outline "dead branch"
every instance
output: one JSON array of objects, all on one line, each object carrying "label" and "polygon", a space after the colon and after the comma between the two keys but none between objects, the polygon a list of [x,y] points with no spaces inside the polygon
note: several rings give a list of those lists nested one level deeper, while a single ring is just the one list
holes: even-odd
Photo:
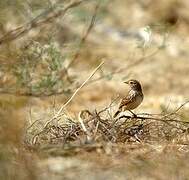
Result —
[{"label": "dead branch", "polygon": [[48,126],[48,124],[58,117],[61,113],[72,100],[82,87],[84,87],[87,82],[91,79],[96,72],[104,63],[105,62],[101,62],[94,70],[86,80],[82,83],[80,87],[76,89],[76,90],[66,103],[61,107],[53,118],[48,121],[47,122],[44,127],[44,128]]},{"label": "dead branch", "polygon": [[87,0],[79,0],[70,3],[62,9],[57,10],[57,5],[55,5],[47,10],[43,12],[39,15],[27,23],[26,23],[23,25],[12,30],[11,30],[3,35],[4,36],[0,38],[0,45],[2,45],[4,43],[6,43],[14,40],[22,36],[27,33],[32,29],[39,27],[45,24],[51,23],[53,21],[57,18],[66,14],[68,10],[75,7],[79,5],[85,1],[89,1]]},{"label": "dead branch", "polygon": [[139,116],[135,117],[126,115],[121,116],[117,119],[115,120],[118,120],[124,118],[129,119],[133,119],[148,120],[152,120],[164,122],[169,122],[167,121],[172,122],[174,122],[186,124],[189,124],[189,122],[185,121],[181,121],[177,119],[169,119],[157,118],[153,117],[153,113],[151,116],[152,117],[147,117]]},{"label": "dead branch", "polygon": [[100,1],[98,1],[95,7],[92,18],[91,19],[90,23],[86,31],[81,39],[80,44],[79,42],[79,47],[74,56],[73,57],[73,58],[70,62],[67,67],[68,68],[72,65],[79,56],[80,54],[81,49],[83,46],[87,38],[93,27],[95,23],[98,10],[100,6]]}]

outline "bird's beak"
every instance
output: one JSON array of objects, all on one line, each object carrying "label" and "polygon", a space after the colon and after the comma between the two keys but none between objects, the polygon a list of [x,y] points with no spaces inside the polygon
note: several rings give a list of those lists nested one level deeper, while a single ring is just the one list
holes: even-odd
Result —
[{"label": "bird's beak", "polygon": [[126,84],[129,84],[129,82],[127,81],[123,82]]}]

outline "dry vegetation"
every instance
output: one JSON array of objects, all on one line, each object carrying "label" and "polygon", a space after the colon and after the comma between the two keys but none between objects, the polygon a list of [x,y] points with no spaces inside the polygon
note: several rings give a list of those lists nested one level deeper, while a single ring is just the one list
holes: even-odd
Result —
[{"label": "dry vegetation", "polygon": [[[163,179],[184,180],[189,178],[189,113],[188,92],[189,84],[188,77],[189,73],[188,52],[189,16],[188,12],[189,4],[187,0],[157,0],[113,0],[77,0],[73,1],[67,0],[28,0],[0,1],[0,120],[0,179],[4,180],[21,179],[81,179],[85,180],[124,179]],[[137,117],[133,117],[127,112],[116,119],[113,116],[120,99],[127,91],[122,81],[130,78],[135,78],[142,82],[145,98],[143,104],[135,110]]]}]

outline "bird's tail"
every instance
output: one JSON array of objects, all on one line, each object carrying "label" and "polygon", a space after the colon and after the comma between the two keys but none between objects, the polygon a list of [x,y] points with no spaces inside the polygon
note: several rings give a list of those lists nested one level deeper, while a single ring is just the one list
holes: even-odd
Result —
[{"label": "bird's tail", "polygon": [[114,117],[118,117],[117,116],[121,111],[122,110],[117,110],[117,111],[114,115],[113,117],[116,118]]}]

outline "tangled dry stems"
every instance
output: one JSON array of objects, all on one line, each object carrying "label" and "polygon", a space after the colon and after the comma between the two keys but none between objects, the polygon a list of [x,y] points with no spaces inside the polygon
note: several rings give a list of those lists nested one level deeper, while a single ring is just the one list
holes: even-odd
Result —
[{"label": "tangled dry stems", "polygon": [[179,117],[178,111],[185,105],[183,105],[173,112],[165,114],[139,114],[135,117],[124,115],[114,120],[111,114],[108,107],[98,112],[97,111],[91,112],[87,110],[84,110],[79,113],[77,120],[74,120],[67,115],[63,123],[52,123],[47,126],[39,133],[34,136],[32,142],[32,146],[37,147],[41,147],[47,149],[51,147],[55,148],[56,146],[61,147],[62,150],[67,152],[67,150],[74,149],[82,149],[89,148],[95,149],[100,146],[110,143],[115,145],[120,144],[146,143],[151,144],[159,142],[167,142],[181,144],[188,144],[189,140],[189,122],[185,121],[182,121],[180,115]]}]

